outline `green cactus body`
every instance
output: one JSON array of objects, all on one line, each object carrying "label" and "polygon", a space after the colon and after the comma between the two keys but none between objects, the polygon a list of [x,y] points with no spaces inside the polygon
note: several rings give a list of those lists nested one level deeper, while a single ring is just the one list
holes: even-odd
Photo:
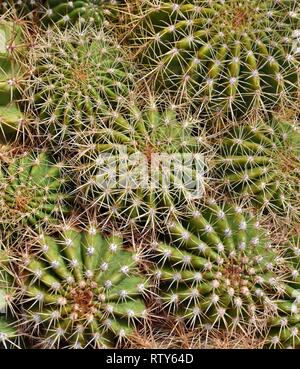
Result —
[{"label": "green cactus body", "polygon": [[62,32],[57,29],[48,31],[48,37],[41,37],[32,55],[36,68],[36,75],[32,85],[35,101],[33,109],[38,113],[42,124],[52,131],[65,133],[71,130],[91,127],[94,123],[97,113],[105,113],[106,110],[115,106],[128,95],[132,77],[128,69],[124,56],[117,45],[108,38],[102,30],[97,31],[90,27],[83,30],[79,27],[75,26]]},{"label": "green cactus body", "polygon": [[170,222],[168,230],[156,247],[154,253],[156,265],[151,273],[157,280],[159,287],[159,293],[163,306],[167,312],[185,320],[191,327],[203,327],[208,324],[218,329],[223,328],[229,330],[251,326],[262,329],[258,322],[262,314],[269,314],[275,307],[271,300],[282,282],[276,273],[277,254],[270,244],[265,233],[250,215],[243,212],[241,208],[225,204],[218,205],[215,201],[211,200],[209,204],[192,212],[191,216],[182,222]]},{"label": "green cactus body", "polygon": [[26,275],[22,283],[21,289],[25,291],[22,299],[25,323],[31,335],[46,342],[45,347],[70,347],[75,348],[93,347],[97,348],[110,347],[115,347],[134,333],[136,324],[146,318],[146,309],[142,296],[146,289],[146,281],[140,276],[138,271],[139,255],[129,250],[124,250],[122,238],[116,235],[104,237],[92,225],[88,230],[82,232],[69,228],[64,231],[58,239],[43,234],[39,239],[37,253],[24,259]]},{"label": "green cactus body", "polygon": [[267,108],[294,102],[296,97],[299,78],[299,61],[294,51],[295,41],[294,37],[300,25],[299,6],[298,1],[248,0],[243,1],[229,0],[221,0],[177,1],[173,2],[152,0],[141,4],[133,9],[139,9],[133,29],[132,43],[133,49],[137,46],[137,53],[142,61],[155,76],[159,86],[182,91],[179,95],[185,94],[196,108],[206,110],[208,114],[224,113],[232,117],[249,114],[252,109]]},{"label": "green cactus body", "polygon": [[70,196],[63,192],[63,186],[67,184],[62,171],[63,167],[61,163],[57,164],[52,164],[48,155],[44,152],[38,154],[33,152],[29,153],[25,153],[12,159],[9,164],[5,163],[1,163],[0,178],[0,185],[1,191],[0,198],[1,220],[2,224],[8,224],[12,225],[21,224],[26,224],[35,225],[41,222],[50,223],[55,223],[62,214],[68,214],[69,210],[66,201]]},{"label": "green cactus body", "polygon": [[181,116],[173,108],[161,108],[154,103],[146,104],[143,109],[139,109],[133,104],[127,108],[127,112],[123,114],[113,110],[102,122],[98,121],[98,128],[89,133],[83,132],[81,136],[77,136],[77,154],[75,158],[74,168],[79,169],[80,184],[76,187],[80,189],[79,196],[86,206],[97,206],[101,209],[101,214],[125,225],[131,224],[148,231],[161,227],[170,216],[176,216],[188,203],[199,200],[203,193],[205,165],[201,152],[202,148],[193,133],[195,126],[194,120],[188,116]]},{"label": "green cactus body", "polygon": [[276,301],[278,309],[278,316],[270,321],[270,330],[266,342],[266,346],[274,348],[300,348],[300,236],[298,235],[293,237],[289,240],[288,244],[284,245],[283,258],[290,264],[286,271],[285,280],[289,281],[285,289],[285,292],[279,301]]},{"label": "green cactus body", "polygon": [[18,129],[23,120],[23,117],[16,103],[16,99],[19,97],[19,93],[24,77],[25,71],[20,60],[25,50],[25,42],[24,42],[22,26],[12,21],[8,21],[5,17],[0,19],[0,119],[0,134],[4,139],[14,134]]},{"label": "green cactus body", "polygon": [[258,121],[253,124],[235,126],[224,135],[219,146],[219,156],[217,160],[217,175],[220,179],[221,184],[233,195],[250,201],[262,211],[295,219],[299,219],[300,201],[299,197],[300,187],[300,134],[297,126],[290,122],[275,118],[266,123]]}]

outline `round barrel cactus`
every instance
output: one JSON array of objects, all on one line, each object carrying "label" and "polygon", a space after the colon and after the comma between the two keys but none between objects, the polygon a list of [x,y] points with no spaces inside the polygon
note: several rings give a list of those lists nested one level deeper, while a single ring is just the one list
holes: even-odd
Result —
[{"label": "round barrel cactus", "polygon": [[84,132],[76,137],[77,154],[73,165],[79,177],[78,192],[79,197],[85,207],[95,206],[101,209],[101,214],[116,221],[125,226],[131,224],[146,231],[150,231],[162,226],[168,217],[178,215],[188,203],[199,200],[202,196],[204,188],[204,178],[206,167],[202,153],[204,148],[200,144],[197,136],[192,135],[195,128],[195,121],[188,115],[179,113],[174,107],[163,107],[152,101],[139,110],[134,103],[125,109],[124,115],[114,109],[102,119],[97,121],[97,127],[89,132]]},{"label": "round barrel cactus", "polygon": [[107,36],[103,30],[99,30],[89,27],[83,29],[79,26],[74,26],[62,32],[58,28],[49,30],[46,35],[39,38],[37,44],[32,53],[32,59],[36,69],[33,81],[29,81],[30,96],[34,96],[34,104],[31,108],[38,113],[42,125],[55,134],[65,133],[75,129],[81,129],[92,126],[98,113],[102,113],[115,106],[128,95],[132,79],[128,64],[119,46]]},{"label": "round barrel cactus", "polygon": [[229,204],[216,202],[212,200],[204,206],[192,209],[191,214],[181,221],[170,222],[167,231],[161,237],[154,249],[154,265],[151,274],[158,283],[158,293],[164,309],[167,313],[184,320],[188,326],[202,328],[208,325],[213,328],[231,330],[249,327],[256,329],[264,329],[260,318],[268,316],[277,310],[272,300],[281,286],[283,278],[277,271],[279,258],[275,248],[271,244],[265,231],[259,225],[257,221],[239,207]]},{"label": "round barrel cactus", "polygon": [[225,133],[218,145],[217,176],[222,186],[233,196],[248,200],[264,212],[284,216],[290,219],[299,219],[300,201],[299,195],[300,191],[300,133],[298,125],[282,119],[274,118],[265,122],[261,120],[250,124],[238,124]]},{"label": "round barrel cactus", "polygon": [[158,87],[167,87],[177,92],[179,97],[186,96],[196,108],[205,111],[209,114],[219,114],[234,117],[247,114],[254,110],[267,109],[294,103],[299,89],[299,58],[297,54],[296,36],[300,26],[299,4],[297,0],[280,1],[274,0],[247,0],[243,1],[229,0],[204,0],[194,1],[186,0],[168,1],[153,0],[149,1],[139,1],[132,7],[133,17],[129,17],[130,37],[133,50],[157,83]]},{"label": "round barrel cactus", "polygon": [[1,223],[14,226],[19,224],[26,225],[35,225],[41,222],[46,223],[55,223],[61,215],[69,213],[69,209],[66,201],[70,196],[65,193],[63,188],[66,184],[66,179],[63,172],[63,163],[52,163],[51,158],[47,153],[25,152],[25,153],[9,158],[8,161],[0,164],[0,199]]},{"label": "round barrel cactus", "polygon": [[67,228],[57,237],[41,234],[35,246],[36,252],[23,257],[24,270],[22,274],[20,290],[24,292],[20,299],[24,313],[20,322],[26,326],[28,333],[45,347],[52,348],[101,348],[118,346],[134,333],[136,325],[147,317],[146,307],[142,297],[147,291],[147,282],[139,273],[140,254],[124,248],[122,238],[115,234],[109,237],[102,236],[92,224],[86,231],[79,231],[72,228]]},{"label": "round barrel cactus", "polygon": [[288,281],[284,289],[284,292],[276,302],[277,306],[278,316],[270,320],[270,330],[267,337],[266,345],[273,348],[300,348],[300,236],[299,235],[289,238],[289,242],[283,246],[283,257],[289,264],[285,269],[285,280]]}]

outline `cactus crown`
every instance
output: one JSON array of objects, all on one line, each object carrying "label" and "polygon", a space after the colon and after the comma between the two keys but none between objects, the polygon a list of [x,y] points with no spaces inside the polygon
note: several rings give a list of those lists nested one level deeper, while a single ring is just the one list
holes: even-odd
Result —
[{"label": "cactus crown", "polygon": [[147,69],[154,74],[158,86],[166,86],[178,93],[178,97],[186,96],[195,108],[206,111],[209,115],[218,113],[232,117],[249,114],[252,110],[268,109],[277,105],[295,102],[297,91],[299,63],[297,58],[293,36],[299,27],[299,6],[296,1],[252,1],[221,0],[177,1],[173,2],[152,0],[145,2],[137,2],[140,10],[134,20],[136,25],[131,36],[133,47],[138,46],[137,52]]},{"label": "cactus crown", "polygon": [[8,163],[1,163],[0,172],[0,183],[1,193],[0,198],[1,220],[2,224],[8,223],[13,225],[20,224],[29,224],[34,225],[40,222],[56,222],[56,218],[63,214],[67,214],[69,210],[66,204],[67,195],[63,194],[62,187],[66,183],[62,170],[62,163],[52,164],[49,157],[46,153],[25,152],[10,159]]},{"label": "cactus crown", "polygon": [[235,126],[224,135],[219,146],[219,157],[217,161],[218,175],[223,186],[232,193],[252,202],[256,206],[265,212],[277,215],[281,214],[289,219],[299,219],[299,180],[300,146],[299,142],[300,134],[297,124],[275,117],[267,122],[260,120],[241,126]]},{"label": "cactus crown", "polygon": [[82,27],[77,25],[62,32],[57,28],[47,30],[47,35],[40,38],[37,47],[33,49],[32,57],[36,72],[33,82],[29,82],[30,95],[34,94],[34,103],[33,110],[37,111],[42,122],[47,128],[59,132],[92,125],[98,112],[104,112],[109,108],[117,104],[128,95],[132,79],[132,75],[122,52],[118,46],[106,36],[103,30],[97,30],[92,27]]},{"label": "cactus crown", "polygon": [[282,277],[276,271],[279,258],[275,248],[271,245],[266,233],[249,214],[245,213],[240,207],[226,204],[218,204],[212,200],[204,207],[193,210],[191,216],[182,222],[170,222],[167,235],[162,235],[162,239],[155,248],[155,261],[157,265],[152,272],[158,281],[162,303],[169,313],[184,319],[193,326],[203,327],[207,324],[212,327],[232,330],[248,325],[256,329],[263,329],[260,317],[272,315],[276,308],[272,300],[282,286]]},{"label": "cactus crown", "polygon": [[122,239],[117,235],[103,237],[94,226],[90,225],[88,229],[82,232],[68,227],[56,238],[41,234],[36,245],[36,253],[32,253],[23,257],[24,272],[25,276],[20,287],[24,294],[21,298],[24,310],[24,322],[32,336],[45,339],[48,347],[94,347],[98,348],[115,346],[134,332],[135,324],[146,317],[146,309],[141,297],[146,290],[146,281],[138,274],[138,265],[140,261],[140,254],[124,249]]},{"label": "cactus crown", "polygon": [[193,133],[196,127],[194,118],[186,114],[180,115],[175,107],[163,107],[153,100],[142,109],[138,109],[134,103],[119,111],[113,111],[102,119],[98,119],[96,128],[89,132],[84,132],[76,137],[76,143],[78,147],[74,166],[79,172],[80,183],[78,187],[80,191],[79,195],[87,204],[100,206],[103,210],[102,214],[120,221],[125,225],[131,222],[136,225],[142,224],[145,230],[152,230],[156,227],[160,227],[172,213],[175,217],[183,206],[201,197],[203,190],[203,178],[205,169],[204,160],[201,154],[203,149]]}]

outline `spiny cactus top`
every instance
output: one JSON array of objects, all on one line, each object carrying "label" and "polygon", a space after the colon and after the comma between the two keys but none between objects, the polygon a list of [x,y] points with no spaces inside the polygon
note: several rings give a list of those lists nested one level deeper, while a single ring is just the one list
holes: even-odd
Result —
[{"label": "spiny cactus top", "polygon": [[140,259],[139,254],[123,248],[123,240],[118,236],[104,237],[91,225],[87,230],[82,232],[69,228],[63,231],[59,238],[55,238],[41,234],[36,246],[36,253],[24,257],[24,278],[20,287],[24,294],[21,300],[24,311],[24,323],[32,336],[44,341],[46,347],[93,347],[98,348],[118,346],[121,341],[133,334],[136,324],[146,318],[146,308],[142,298],[147,289],[147,281],[139,275],[138,266]]},{"label": "spiny cactus top", "polygon": [[145,65],[150,65],[153,73],[158,76],[158,81],[172,89],[184,91],[195,107],[207,109],[208,113],[224,113],[236,116],[246,115],[250,110],[292,102],[296,95],[299,78],[299,61],[296,54],[297,46],[296,40],[300,25],[299,4],[298,0],[242,0],[201,0],[197,1],[183,0],[171,1],[151,0],[146,2],[136,1],[141,6],[135,6],[133,10],[141,8],[136,17],[137,26],[133,27],[133,45],[137,45],[137,51]]},{"label": "spiny cactus top", "polygon": [[223,186],[227,188],[232,196],[238,196],[251,201],[263,211],[273,214],[282,215],[291,219],[299,219],[300,212],[300,132],[297,124],[278,118],[274,118],[266,122],[256,120],[253,124],[237,125],[227,132],[218,144],[220,156],[217,160],[217,173]]},{"label": "spiny cactus top", "polygon": [[64,175],[62,171],[63,167],[62,163],[53,164],[50,159],[50,156],[45,153],[26,152],[0,164],[0,215],[1,223],[14,225],[19,224],[29,224],[34,225],[41,222],[51,223],[56,221],[61,215],[69,212],[66,202],[68,195],[63,193],[63,187],[66,183]]},{"label": "spiny cactus top", "polygon": [[279,300],[276,302],[278,307],[278,317],[272,319],[270,323],[270,331],[267,340],[267,345],[268,345],[274,348],[300,348],[300,236],[298,235],[291,238],[288,243],[283,245],[283,258],[289,263],[285,271],[285,280],[288,281],[284,293]]},{"label": "spiny cactus top", "polygon": [[249,214],[243,212],[241,208],[225,204],[218,204],[212,199],[206,206],[194,210],[191,215],[182,222],[170,222],[168,229],[162,241],[158,243],[155,249],[155,258],[156,266],[151,274],[155,276],[159,284],[159,291],[163,305],[167,312],[184,319],[192,326],[199,327],[209,324],[217,328],[224,327],[228,329],[239,328],[248,325],[261,329],[259,321],[261,314],[268,316],[276,307],[272,301],[282,283],[281,278],[276,272],[278,256],[276,252],[272,247],[265,232]]},{"label": "spiny cactus top", "polygon": [[102,214],[126,225],[131,224],[142,224],[145,230],[151,230],[162,225],[171,214],[175,216],[188,203],[201,198],[203,193],[204,159],[201,154],[201,148],[197,138],[193,133],[195,126],[195,121],[189,116],[180,115],[176,109],[169,107],[165,109],[150,101],[143,109],[139,109],[133,104],[128,107],[127,112],[123,115],[117,111],[113,111],[102,120],[97,120],[98,126],[89,133],[85,132],[76,137],[77,151],[76,161],[73,167],[79,170],[80,182],[78,186],[80,196],[88,206],[96,205],[103,209]]},{"label": "spiny cactus top", "polygon": [[132,77],[120,47],[108,38],[103,30],[97,31],[91,27],[83,28],[75,26],[64,31],[55,28],[48,31],[46,35],[38,39],[37,47],[33,49],[32,58],[36,68],[36,75],[29,87],[33,89],[35,103],[33,107],[38,112],[43,124],[47,127],[53,128],[58,132],[64,132],[69,129],[80,128],[93,124],[97,112],[104,112],[107,108],[115,105],[121,100],[127,97],[131,83]]}]

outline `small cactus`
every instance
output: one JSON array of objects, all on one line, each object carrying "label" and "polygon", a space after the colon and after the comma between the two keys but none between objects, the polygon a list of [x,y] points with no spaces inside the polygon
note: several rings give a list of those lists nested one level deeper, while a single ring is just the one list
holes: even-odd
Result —
[{"label": "small cactus", "polygon": [[25,152],[12,158],[8,158],[8,162],[2,162],[0,169],[0,218],[2,224],[13,225],[35,225],[40,222],[47,223],[55,223],[60,216],[70,213],[66,201],[70,196],[63,193],[63,185],[67,184],[62,171],[63,167],[62,163],[55,164],[51,163],[50,156],[44,152],[39,153],[33,152]]},{"label": "small cactus", "polygon": [[187,204],[198,200],[202,197],[205,185],[204,177],[206,169],[206,164],[202,155],[203,148],[197,138],[193,134],[196,124],[193,118],[170,105],[163,106],[153,97],[142,108],[138,108],[134,102],[120,111],[114,110],[106,114],[103,119],[98,119],[95,129],[83,132],[74,139],[73,144],[77,146],[73,167],[79,178],[78,189],[78,197],[85,207],[95,206],[101,209],[101,213],[104,218],[112,219],[123,226],[133,225],[143,231],[153,231],[157,228],[163,227],[167,219],[171,216],[177,216]]},{"label": "small cactus", "polygon": [[146,67],[145,75],[151,74],[158,86],[166,87],[177,93],[180,98],[185,95],[194,106],[210,115],[221,114],[233,118],[246,115],[255,110],[268,109],[289,104],[296,106],[297,91],[299,91],[299,59],[296,52],[294,35],[300,27],[299,4],[297,0],[284,1],[270,0],[252,0],[238,1],[234,0],[164,1],[159,0],[141,1],[137,0],[132,8],[133,18],[129,17],[128,26],[132,49]]},{"label": "small cactus", "polygon": [[300,190],[300,132],[297,124],[274,117],[270,120],[265,122],[261,119],[249,124],[238,124],[224,134],[218,146],[217,175],[222,186],[233,196],[237,196],[241,199],[249,201],[264,213],[274,214],[288,219],[299,220],[300,214],[300,200],[299,196]]},{"label": "small cactus", "polygon": [[146,308],[142,298],[143,294],[147,292],[147,282],[140,274],[138,267],[140,260],[140,254],[124,248],[122,238],[115,234],[109,237],[102,236],[94,226],[90,225],[86,231],[80,231],[67,226],[58,237],[52,237],[41,233],[34,247],[36,251],[22,257],[24,268],[20,289],[23,294],[20,298],[24,313],[21,319],[20,323],[24,324],[32,337],[36,337],[38,343],[43,342],[45,347],[52,348],[80,348],[91,347],[98,348],[118,346],[134,333],[136,324],[146,318]]},{"label": "small cactus", "polygon": [[49,29],[46,34],[38,38],[37,45],[32,51],[32,58],[36,71],[33,81],[29,81],[30,98],[34,97],[34,104],[30,107],[38,113],[41,125],[50,131],[60,134],[91,126],[96,119],[97,113],[104,112],[117,104],[128,95],[132,80],[132,76],[123,53],[117,45],[107,36],[103,30],[97,30],[92,27],[81,28],[83,27],[76,25],[63,31],[56,28]]},{"label": "small cactus", "polygon": [[164,308],[168,313],[186,321],[189,327],[200,328],[208,326],[229,331],[249,326],[257,330],[263,329],[261,319],[272,315],[276,308],[272,300],[282,284],[282,276],[276,272],[278,256],[276,250],[271,244],[265,231],[259,225],[256,220],[238,206],[224,203],[219,204],[212,200],[201,208],[196,208],[181,222],[169,222],[168,230],[157,244],[154,250],[154,261],[156,265],[151,272],[158,284],[158,292]]}]

